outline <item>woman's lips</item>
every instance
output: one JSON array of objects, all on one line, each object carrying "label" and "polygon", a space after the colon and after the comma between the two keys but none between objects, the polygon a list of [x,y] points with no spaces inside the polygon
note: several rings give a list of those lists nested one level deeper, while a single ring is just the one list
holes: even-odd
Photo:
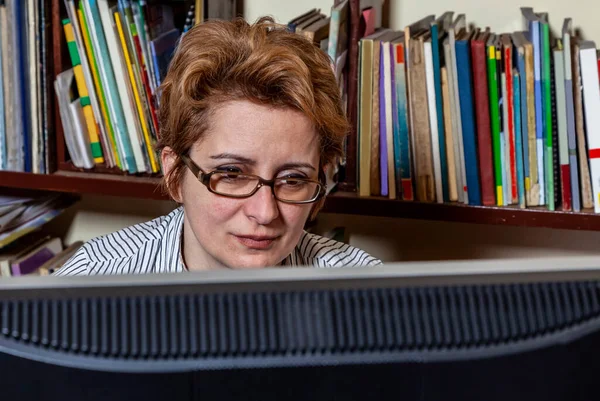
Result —
[{"label": "woman's lips", "polygon": [[252,249],[261,250],[266,250],[270,248],[277,239],[279,237],[267,236],[250,236],[234,235],[237,240],[242,244],[248,248]]}]

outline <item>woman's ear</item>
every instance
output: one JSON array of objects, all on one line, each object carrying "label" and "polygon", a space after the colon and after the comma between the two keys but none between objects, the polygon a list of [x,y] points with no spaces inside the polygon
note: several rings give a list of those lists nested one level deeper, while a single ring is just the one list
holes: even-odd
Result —
[{"label": "woman's ear", "polygon": [[175,169],[178,160],[178,156],[176,154],[171,148],[167,146],[161,152],[161,160],[163,168],[164,175],[163,182],[164,186],[171,197],[175,202],[182,203],[179,185],[176,189],[173,184],[177,181],[173,179],[176,172]]}]

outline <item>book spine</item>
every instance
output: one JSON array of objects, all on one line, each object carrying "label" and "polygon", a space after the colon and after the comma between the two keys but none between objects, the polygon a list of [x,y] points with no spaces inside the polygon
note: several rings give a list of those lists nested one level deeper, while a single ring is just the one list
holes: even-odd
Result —
[{"label": "book spine", "polygon": [[360,174],[358,184],[359,196],[369,196],[371,192],[370,176],[371,168],[371,126],[372,106],[371,97],[373,96],[372,91],[373,74],[372,71],[372,54],[373,42],[370,40],[361,40],[359,44],[360,48],[360,61],[359,68],[360,82],[357,102],[359,107],[358,114],[359,129],[358,136],[360,146],[358,156],[359,172]]},{"label": "book spine", "polygon": [[570,177],[572,201],[572,210],[578,213],[581,209],[581,204],[579,182],[579,175],[577,157],[577,144],[575,128],[575,114],[573,86],[570,35],[563,35],[564,62],[566,107],[567,125],[568,153],[570,169]]},{"label": "book spine", "polygon": [[552,151],[553,153],[552,124],[552,111],[551,88],[552,83],[551,78],[550,41],[548,23],[543,23],[541,27],[542,61],[542,85],[544,128],[544,140],[545,178],[546,185],[545,187],[548,209],[552,211],[555,210],[554,193],[553,164]]},{"label": "book spine", "polygon": [[380,100],[379,96],[380,80],[380,46],[379,42],[375,40],[372,47],[372,86],[371,109],[371,151],[370,155],[371,159],[370,181],[371,195],[376,196],[381,195],[381,182],[380,159]]},{"label": "book spine", "polygon": [[448,111],[444,114],[447,115],[446,130],[451,133],[452,139],[446,139],[447,144],[453,154],[454,163],[452,164],[455,181],[457,201],[460,203],[464,203],[464,196],[461,166],[459,162],[460,158],[457,129],[458,131],[458,123],[456,114],[453,76],[455,68],[453,68],[451,53],[451,49],[452,47],[449,42],[449,38],[444,40],[443,48],[444,46],[445,69],[447,81]]},{"label": "book spine", "polygon": [[398,67],[396,65],[395,54],[397,44],[390,44],[389,54],[391,78],[391,108],[393,127],[393,166],[397,198],[402,196],[402,179],[400,171],[401,161],[400,154],[401,156],[400,147],[400,115],[398,103],[397,72]]},{"label": "book spine", "polygon": [[529,202],[531,190],[531,172],[530,157],[529,134],[527,96],[527,71],[525,65],[525,49],[521,47],[515,50],[515,52],[517,59],[517,74],[513,79],[519,78],[519,93],[515,92],[515,96],[519,96],[519,109],[515,109],[515,113],[520,113],[520,128],[523,157],[523,183],[525,194],[525,203],[526,207]]},{"label": "book spine", "polygon": [[600,132],[600,104],[600,94],[599,75],[595,45],[593,42],[584,42],[580,51],[581,72],[583,87],[583,99],[588,150],[588,156],[592,187],[592,196],[595,213],[600,213],[600,136],[596,133]]},{"label": "book spine", "polygon": [[24,54],[25,65],[26,89],[28,97],[28,106],[27,123],[29,127],[29,143],[25,148],[25,153],[30,155],[30,166],[28,171],[36,174],[40,174],[41,170],[40,166],[43,159],[43,146],[41,142],[41,131],[39,127],[40,112],[39,99],[38,65],[37,50],[39,46],[36,29],[39,24],[38,17],[38,4],[33,0],[28,0],[24,4],[25,10],[24,47],[20,49]]},{"label": "book spine", "polygon": [[435,200],[439,203],[443,203],[447,198],[444,197],[441,163],[441,150],[439,145],[440,139],[439,140],[438,124],[437,105],[434,78],[434,69],[432,53],[432,44],[429,40],[424,43],[424,55],[426,78],[427,104],[429,112],[429,129],[431,137],[431,148],[435,186]]},{"label": "book spine", "polygon": [[556,94],[556,106],[558,137],[558,147],[559,155],[562,209],[569,212],[572,208],[571,183],[571,177],[569,159],[569,152],[567,128],[567,117],[564,72],[563,48],[554,49],[554,62]]},{"label": "book spine", "polygon": [[506,97],[504,103],[506,110],[505,137],[507,141],[507,145],[510,180],[510,202],[508,203],[514,204],[518,203],[518,192],[517,185],[516,162],[515,136],[514,127],[514,116],[515,112],[514,108],[513,75],[513,69],[512,62],[513,58],[512,51],[512,45],[508,45],[504,46],[504,68],[506,83]]},{"label": "book spine", "polygon": [[394,200],[397,196],[394,156],[394,124],[393,111],[395,110],[393,102],[393,88],[395,79],[391,61],[390,42],[382,43],[382,62],[384,73],[384,78],[385,122],[385,132],[387,155],[387,161],[385,167],[387,169],[388,183],[388,197]]},{"label": "book spine", "polygon": [[[349,31],[348,56],[347,93],[347,113],[351,128],[346,143],[345,173],[344,180],[345,184],[351,189],[356,188],[357,184],[358,168],[358,131],[359,127],[358,114],[359,113],[358,102],[359,63],[360,63],[358,47],[359,47],[359,37],[361,9],[359,0],[349,0]],[[196,23],[201,23],[197,18]],[[198,13],[198,8],[195,9]]]},{"label": "book spine", "polygon": [[444,121],[446,141],[446,149],[448,165],[448,175],[449,199],[454,202],[458,201],[458,191],[456,169],[456,161],[454,155],[454,140],[453,136],[450,106],[451,100],[449,90],[448,75],[446,66],[442,66],[440,70],[442,90],[442,97],[444,112]]},{"label": "book spine", "polygon": [[469,204],[468,184],[466,176],[466,168],[463,141],[463,129],[460,102],[460,94],[458,80],[458,69],[456,49],[456,43],[454,30],[450,29],[449,34],[449,64],[448,74],[450,85],[450,94],[452,98],[451,106],[452,108],[454,141],[456,158],[459,177],[459,201],[465,204]]},{"label": "book spine", "polygon": [[536,145],[539,189],[539,205],[546,205],[546,177],[544,163],[544,155],[545,151],[544,140],[544,129],[543,106],[541,72],[542,52],[540,38],[540,28],[537,22],[530,23],[531,40],[534,51],[534,89],[535,105],[536,127]]},{"label": "book spine", "polygon": [[0,75],[0,83],[3,87],[3,106],[0,110],[4,123],[5,134],[3,138],[4,145],[3,165],[3,169],[7,170],[11,168],[11,137],[8,133],[13,132],[13,96],[12,81],[11,66],[9,62],[12,58],[13,51],[12,42],[12,31],[9,27],[8,20],[10,16],[9,4],[4,4],[0,9],[0,39],[3,52],[2,61],[2,68],[5,73]]},{"label": "book spine", "polygon": [[386,70],[384,62],[384,55],[383,42],[378,43],[379,51],[379,63],[378,67],[379,71],[379,97],[378,105],[379,109],[379,125],[378,129],[379,133],[379,162],[380,184],[380,196],[389,196],[388,175],[388,154],[387,143],[386,100],[385,92],[386,90],[386,74],[389,69]]},{"label": "book spine", "polygon": [[488,92],[488,81],[486,49],[484,41],[480,40],[473,40],[471,43],[471,49],[473,72],[473,82],[475,101],[475,113],[477,125],[477,140],[479,159],[479,172],[481,180],[481,192],[483,205],[490,206],[496,204],[492,143],[492,139],[490,119],[491,104]]},{"label": "book spine", "polygon": [[341,16],[341,10],[334,7],[336,6],[332,6],[331,12],[329,34],[329,38],[327,52],[331,62],[335,65],[337,57],[338,42]]},{"label": "book spine", "polygon": [[590,166],[588,161],[587,142],[585,126],[585,119],[583,93],[583,81],[581,73],[581,66],[580,47],[579,40],[575,40],[572,47],[573,77],[574,83],[573,87],[574,93],[574,102],[577,142],[578,163],[580,170],[580,183],[582,207],[587,209],[595,207],[592,196]]},{"label": "book spine", "polygon": [[96,130],[98,133],[106,166],[110,168],[117,165],[117,155],[112,147],[109,130],[105,120],[100,97],[100,93],[96,91],[96,84],[95,77],[92,70],[93,66],[92,64],[93,60],[88,59],[87,47],[84,38],[84,33],[83,28],[80,24],[79,14],[75,6],[74,0],[65,0],[64,2],[68,18],[72,24],[75,42],[77,47],[86,87],[87,88],[94,119],[96,123]]},{"label": "book spine", "polygon": [[495,48],[494,44],[488,47],[488,75],[489,95],[490,107],[491,133],[494,168],[494,173],[496,192],[496,204],[500,206],[504,205],[501,153],[500,128],[499,99],[498,86],[499,88]]},{"label": "book spine", "polygon": [[416,200],[423,202],[435,202],[435,188],[434,173],[431,149],[431,141],[429,113],[427,102],[426,76],[424,54],[424,47],[422,39],[410,39],[410,55],[409,59],[410,67],[409,71],[411,84],[410,93],[412,116],[412,139],[414,143],[414,149],[416,181]]},{"label": "book spine", "polygon": [[132,63],[128,50],[127,43],[126,44],[120,13],[115,11],[114,16],[125,60],[125,64],[129,75],[135,102],[140,120],[145,143],[148,156],[152,166],[153,172],[157,167],[157,163],[148,127],[148,125],[142,105],[141,96],[138,90],[138,86],[135,84],[135,80]]},{"label": "book spine", "polygon": [[109,116],[108,111],[107,98],[101,82],[98,65],[93,48],[91,44],[89,32],[85,16],[80,2],[79,8],[76,10],[78,17],[84,45],[86,50],[88,60],[90,61],[91,74],[93,78],[95,89],[99,99],[98,100],[103,120],[107,129],[108,135],[107,135],[110,142],[110,147],[115,158],[115,162],[119,169],[123,170],[127,168],[123,163],[122,153],[117,146],[114,128],[112,120]]},{"label": "book spine", "polygon": [[502,114],[501,144],[502,160],[503,188],[504,192],[504,206],[512,204],[512,195],[511,191],[512,185],[512,178],[510,170],[510,154],[508,136],[508,112],[507,101],[506,72],[502,70],[500,78],[500,82],[501,86],[500,91],[501,94]]},{"label": "book spine", "polygon": [[91,34],[90,37],[92,45],[95,51],[97,62],[104,87],[109,111],[109,115],[113,120],[113,127],[117,144],[123,155],[125,169],[131,173],[135,173],[138,171],[134,156],[131,142],[126,132],[126,128],[125,119],[121,102],[118,96],[118,91],[112,67],[110,63],[110,56],[101,22],[97,0],[88,0],[81,3],[88,27]]},{"label": "book spine", "polygon": [[14,113],[12,117],[14,122],[13,129],[13,135],[10,135],[14,140],[12,148],[13,152],[13,156],[11,170],[18,171],[31,172],[31,147],[30,141],[31,139],[28,124],[29,116],[28,104],[29,105],[27,88],[28,84],[25,73],[26,63],[26,53],[24,49],[25,36],[23,30],[25,26],[24,17],[25,13],[23,1],[14,1],[10,3],[13,6],[11,18],[12,23],[13,43],[10,45],[14,48],[13,56],[15,56],[12,63],[13,69],[12,75],[13,79]]},{"label": "book spine", "polygon": [[54,256],[53,252],[49,248],[44,248],[29,257],[25,260],[23,260],[18,263],[13,263],[11,266],[12,276],[21,276],[29,274],[33,272]]},{"label": "book spine", "polygon": [[471,68],[469,46],[469,40],[461,40],[456,42],[456,51],[461,118],[462,124],[464,154],[468,195],[468,204],[473,205],[481,205],[481,194],[478,167],[479,166],[477,154],[475,119],[473,104],[473,94],[471,78]]},{"label": "book spine", "polygon": [[132,147],[133,156],[136,164],[136,168],[138,172],[143,172],[147,171],[145,154],[146,152],[144,143],[140,139],[140,135],[134,120],[136,118],[133,105],[128,93],[130,85],[126,80],[120,45],[117,41],[115,30],[113,27],[114,24],[107,0],[98,0],[98,8],[108,47],[112,67],[117,86],[117,91],[123,111],[126,127],[126,133],[129,137]]},{"label": "book spine", "polygon": [[69,19],[63,19],[63,25],[68,51],[71,60],[82,107],[85,116],[87,128],[89,135],[92,154],[95,163],[103,163],[104,159],[102,154],[102,150],[96,128],[96,124],[91,107],[90,99],[84,77],[78,50],[75,41],[72,24]]},{"label": "book spine", "polygon": [[0,170],[5,170],[7,167],[7,160],[6,137],[7,133],[6,129],[4,112],[5,108],[4,101],[4,86],[2,82],[4,57],[6,57],[4,53],[4,38],[3,25],[6,24],[6,8],[4,4],[0,4],[0,9]]},{"label": "book spine", "polygon": [[442,194],[444,202],[449,202],[448,169],[444,122],[443,101],[442,96],[440,68],[441,68],[440,53],[439,28],[437,24],[433,24],[431,28],[431,45],[433,68],[433,78],[435,93],[435,105],[437,117],[437,125],[440,168],[441,178]]},{"label": "book spine", "polygon": [[[527,73],[525,65],[525,51],[523,47],[516,49],[515,53],[517,58],[516,72],[514,79],[519,79],[519,92],[515,92],[515,97],[519,96],[519,108],[515,108],[515,114],[520,113],[520,129],[523,159],[523,178],[522,178],[525,195],[525,206],[528,204],[530,196],[531,184],[531,179],[529,136],[527,96]],[[516,151],[519,151],[518,146]]]},{"label": "book spine", "polygon": [[514,124],[515,140],[516,162],[516,169],[517,175],[516,179],[517,183],[518,203],[520,208],[526,208],[525,195],[525,185],[524,187],[525,177],[524,156],[523,137],[521,113],[521,96],[520,77],[518,72],[515,68],[513,71],[513,75],[514,111]]},{"label": "book spine", "polygon": [[407,81],[405,61],[405,49],[403,43],[399,43],[396,47],[394,54],[395,61],[396,87],[396,97],[399,125],[399,143],[400,171],[402,198],[404,200],[410,201],[414,200],[412,173],[412,169],[410,137],[408,121],[407,98],[407,89],[406,87]]}]

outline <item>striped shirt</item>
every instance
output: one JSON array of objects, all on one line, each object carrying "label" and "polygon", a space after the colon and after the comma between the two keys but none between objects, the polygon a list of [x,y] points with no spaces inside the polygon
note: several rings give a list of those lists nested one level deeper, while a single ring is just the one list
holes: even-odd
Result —
[{"label": "striped shirt", "polygon": [[[180,207],[168,214],[147,222],[131,226],[107,235],[95,238],[85,243],[54,275],[92,275],[115,274],[173,273],[186,271],[181,252],[181,240],[184,217],[183,207]],[[382,262],[358,248],[304,231],[297,245],[281,264],[283,266],[310,266],[326,268],[331,267],[362,266],[378,265]]]}]

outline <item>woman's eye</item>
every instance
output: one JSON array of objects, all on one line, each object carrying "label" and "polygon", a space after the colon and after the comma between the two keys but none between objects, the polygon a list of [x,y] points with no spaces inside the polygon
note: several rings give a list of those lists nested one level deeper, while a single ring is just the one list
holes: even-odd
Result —
[{"label": "woman's eye", "polygon": [[219,172],[232,173],[241,173],[242,171],[238,167],[232,166],[225,166],[223,167],[218,167],[216,170]]},{"label": "woman's eye", "polygon": [[306,179],[307,177],[301,174],[293,173],[289,173],[291,174],[284,174],[278,177],[280,179],[291,179],[289,180],[298,179]]}]

